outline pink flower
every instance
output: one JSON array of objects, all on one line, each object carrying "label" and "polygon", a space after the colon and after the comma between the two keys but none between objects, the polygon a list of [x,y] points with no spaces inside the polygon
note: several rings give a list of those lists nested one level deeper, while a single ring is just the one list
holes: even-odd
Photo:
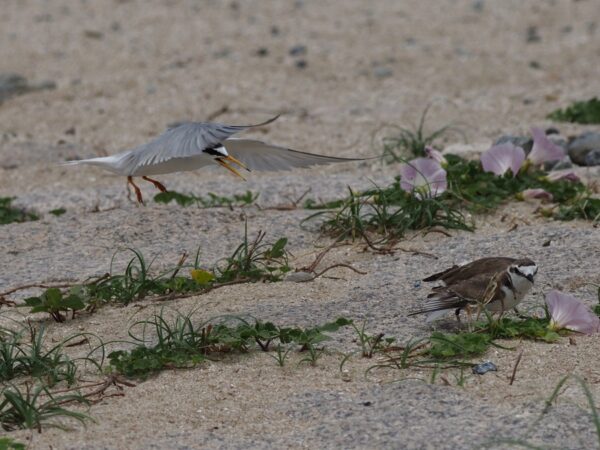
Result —
[{"label": "pink flower", "polygon": [[504,175],[509,169],[512,171],[513,177],[517,174],[525,159],[525,153],[523,149],[510,143],[505,143],[501,144],[495,145],[482,154],[480,159],[484,171],[493,173],[498,176]]},{"label": "pink flower", "polygon": [[443,193],[447,188],[447,174],[438,161],[426,158],[417,158],[400,166],[400,187],[405,191],[414,193],[418,198],[429,197],[434,197]]},{"label": "pink flower", "polygon": [[587,307],[572,295],[567,294],[554,290],[547,294],[545,299],[551,316],[550,328],[555,330],[566,329],[586,334],[592,334],[599,332],[600,323],[600,319]]},{"label": "pink flower", "polygon": [[567,170],[562,171],[557,171],[549,173],[545,178],[549,181],[567,180],[573,182],[579,182],[580,178],[573,171]]},{"label": "pink flower", "polygon": [[425,149],[425,153],[428,158],[437,161],[441,166],[445,166],[449,163],[448,162],[441,152],[437,150],[430,146],[426,146]]},{"label": "pink flower", "polygon": [[553,200],[553,195],[545,190],[540,188],[536,188],[532,189],[527,189],[518,194],[518,198],[522,200],[532,200],[537,199],[551,201]]},{"label": "pink flower", "polygon": [[534,165],[539,165],[547,161],[554,161],[561,160],[565,155],[565,150],[550,140],[546,135],[544,129],[534,127],[530,129],[533,137],[533,144],[532,151],[529,153],[528,158]]}]

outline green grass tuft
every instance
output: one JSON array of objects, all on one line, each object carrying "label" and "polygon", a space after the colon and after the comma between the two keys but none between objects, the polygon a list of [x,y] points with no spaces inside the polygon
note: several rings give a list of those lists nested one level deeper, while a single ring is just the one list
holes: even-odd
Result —
[{"label": "green grass tuft", "polygon": [[[211,355],[228,352],[248,352],[253,349],[259,349],[266,352],[277,342],[277,354],[274,358],[282,366],[291,350],[290,345],[300,346],[299,350],[308,352],[308,359],[314,364],[320,353],[317,345],[329,339],[328,333],[336,332],[340,327],[351,325],[351,321],[341,318],[333,322],[312,328],[280,327],[270,322],[252,321],[237,317],[223,317],[196,324],[192,319],[193,313],[187,314],[178,313],[173,320],[165,319],[164,310],[149,319],[133,324],[129,333],[137,346],[129,351],[115,351],[108,355],[110,364],[116,371],[126,376],[144,379],[153,374],[162,370],[181,368],[190,368],[205,360]],[[157,342],[152,346],[148,346],[148,342]],[[289,346],[287,351],[282,350],[283,346]],[[135,331],[141,328],[142,334]]]},{"label": "green grass tuft", "polygon": [[399,162],[404,162],[407,157],[420,157],[425,156],[425,148],[431,145],[437,140],[448,134],[454,133],[460,135],[464,138],[463,132],[459,129],[450,125],[442,127],[428,134],[425,133],[425,120],[428,112],[431,105],[428,105],[424,110],[417,126],[411,129],[398,126],[390,126],[386,128],[393,130],[395,134],[383,138],[383,156],[388,163]]},{"label": "green grass tuft", "polygon": [[21,222],[37,220],[40,218],[35,214],[12,206],[12,201],[15,199],[11,197],[0,197],[0,225],[13,223],[16,222]]},{"label": "green grass tuft", "polygon": [[33,387],[27,385],[24,390],[14,386],[2,390],[0,401],[0,425],[6,432],[18,429],[36,429],[41,432],[42,428],[49,427],[67,429],[63,423],[53,420],[57,418],[67,418],[83,423],[91,417],[83,413],[66,409],[63,404],[72,402],[86,405],[90,404],[81,394],[75,393],[66,394],[54,397],[44,384]]},{"label": "green grass tuft", "polygon": [[567,122],[583,124],[600,124],[600,100],[595,97],[585,101],[576,101],[570,106],[564,109],[559,109],[554,111],[547,116],[548,119],[563,122]]},{"label": "green grass tuft", "polygon": [[215,194],[211,192],[208,193],[207,197],[183,194],[175,191],[157,193],[154,198],[155,202],[160,203],[169,203],[174,200],[178,205],[185,207],[195,205],[201,208],[231,207],[238,206],[246,206],[254,203],[258,197],[259,194],[247,191],[243,194],[235,194],[231,197],[221,196]]}]

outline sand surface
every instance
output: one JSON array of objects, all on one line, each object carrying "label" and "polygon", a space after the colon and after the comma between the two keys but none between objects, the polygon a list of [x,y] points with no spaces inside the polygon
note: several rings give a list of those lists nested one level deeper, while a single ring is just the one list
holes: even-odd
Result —
[{"label": "sand surface", "polygon": [[[260,207],[205,209],[153,203],[141,208],[126,197],[125,181],[94,168],[59,167],[64,160],[114,153],[147,141],[174,121],[213,118],[230,123],[253,123],[281,113],[277,122],[248,134],[287,147],[339,156],[374,157],[381,150],[372,144],[372,134],[386,122],[410,127],[431,102],[428,130],[452,123],[462,128],[469,144],[487,146],[500,135],[525,133],[533,125],[548,125],[545,114],[572,101],[594,96],[599,92],[597,6],[594,1],[322,1],[179,1],[171,0],[69,1],[4,0],[0,9],[0,71],[20,73],[33,82],[54,80],[57,88],[14,97],[0,104],[0,196],[17,196],[16,204],[38,211],[40,221],[0,226],[0,290],[32,282],[84,279],[107,272],[114,251],[133,246],[154,259],[155,270],[174,266],[184,250],[193,254],[199,246],[206,266],[229,254],[243,236],[245,217],[251,235],[262,229],[270,240],[288,236],[295,268],[308,264],[328,240],[320,237],[316,225],[299,226],[310,211],[264,209],[290,202],[311,187],[311,198],[332,199],[343,196],[348,185],[358,189],[391,181],[398,167],[365,162],[279,174],[253,173],[246,184],[217,169],[159,177],[169,188],[186,193],[231,195],[249,190],[260,193]],[[600,366],[597,337],[564,338],[557,344],[507,341],[514,351],[492,348],[484,358],[496,362],[499,371],[480,377],[465,372],[464,387],[457,387],[458,372],[448,371],[431,386],[428,371],[366,370],[378,361],[360,358],[354,333],[346,329],[334,334],[316,368],[301,362],[297,353],[283,370],[267,354],[229,355],[191,370],[164,372],[90,408],[89,412],[98,421],[70,431],[16,432],[9,435],[39,449],[344,448],[479,448],[486,443],[521,438],[552,448],[590,448],[599,444],[584,396],[575,382],[570,382],[554,408],[539,423],[535,422],[558,381],[571,372],[584,378],[596,396],[600,395]],[[364,251],[364,245],[348,245],[333,250],[322,264],[348,263],[368,274],[360,275],[341,269],[331,272],[340,279],[229,286],[201,296],[164,303],[142,302],[122,308],[109,306],[59,325],[38,316],[55,340],[79,331],[93,332],[107,341],[127,338],[128,326],[167,307],[167,314],[195,309],[198,322],[223,314],[250,315],[284,325],[315,326],[342,316],[362,322],[372,334],[382,332],[401,341],[426,336],[432,329],[421,318],[405,316],[427,293],[417,280],[450,265],[493,254],[529,256],[540,265],[540,273],[524,307],[542,304],[544,291],[563,288],[592,306],[596,295],[587,282],[599,283],[600,230],[587,222],[554,222],[532,216],[536,205],[510,204],[491,217],[476,217],[478,231],[408,236],[404,248],[435,255],[436,259],[409,251],[386,256]],[[524,355],[514,384],[507,383],[520,350]],[[594,128],[560,124],[562,135]],[[344,364],[349,373],[342,378],[338,365],[349,352],[358,352]],[[129,256],[119,252],[115,264],[121,269]],[[598,178],[598,170],[581,169],[587,179]],[[155,194],[151,185],[141,184],[147,200]],[[58,218],[47,213],[61,206],[68,212]],[[458,135],[447,137],[448,145],[463,141]],[[527,42],[532,26],[538,39]]]}]

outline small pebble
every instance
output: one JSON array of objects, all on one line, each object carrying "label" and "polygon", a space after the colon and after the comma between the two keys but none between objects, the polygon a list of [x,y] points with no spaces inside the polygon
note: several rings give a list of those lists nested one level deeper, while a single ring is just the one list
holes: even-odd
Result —
[{"label": "small pebble", "polygon": [[300,69],[304,69],[306,68],[308,64],[306,60],[302,59],[298,60],[295,63],[296,68]]},{"label": "small pebble", "polygon": [[526,38],[526,42],[531,43],[539,42],[541,41],[541,37],[538,33],[537,27],[535,26],[529,26],[527,30]]},{"label": "small pebble", "polygon": [[530,152],[533,146],[533,141],[530,137],[509,135],[503,135],[494,142],[494,145],[502,144],[507,142],[519,147],[523,148],[526,154]]},{"label": "small pebble", "polygon": [[585,157],[585,165],[588,166],[596,166],[600,165],[600,148],[598,148],[591,150]]},{"label": "small pebble", "polygon": [[587,165],[586,156],[593,150],[600,149],[600,133],[594,132],[585,132],[568,143],[568,154],[573,162],[579,165]]},{"label": "small pebble", "polygon": [[474,374],[482,375],[490,371],[497,371],[497,368],[495,364],[490,361],[487,361],[480,364],[473,366],[472,370]]},{"label": "small pebble", "polygon": [[304,45],[296,45],[292,47],[291,47],[288,53],[292,56],[298,56],[305,55],[307,52],[307,47]]},{"label": "small pebble", "polygon": [[391,68],[383,66],[378,66],[373,68],[373,73],[376,77],[381,79],[389,77],[393,75],[393,71]]}]

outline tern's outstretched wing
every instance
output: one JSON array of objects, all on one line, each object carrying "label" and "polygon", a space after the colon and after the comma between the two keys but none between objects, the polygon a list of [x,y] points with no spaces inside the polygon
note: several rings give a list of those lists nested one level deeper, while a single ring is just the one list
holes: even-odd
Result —
[{"label": "tern's outstretched wing", "polygon": [[138,167],[161,163],[176,158],[184,158],[199,155],[205,150],[221,145],[224,140],[235,134],[250,128],[266,125],[276,120],[278,116],[260,124],[240,126],[217,123],[184,123],[169,129],[151,141],[125,153],[130,153],[130,163]]},{"label": "tern's outstretched wing", "polygon": [[280,171],[326,164],[354,161],[362,160],[363,159],[333,157],[309,153],[293,150],[283,147],[271,145],[261,141],[256,140],[231,138],[224,141],[223,144],[229,154],[238,159],[247,166],[250,170],[265,171]]}]

